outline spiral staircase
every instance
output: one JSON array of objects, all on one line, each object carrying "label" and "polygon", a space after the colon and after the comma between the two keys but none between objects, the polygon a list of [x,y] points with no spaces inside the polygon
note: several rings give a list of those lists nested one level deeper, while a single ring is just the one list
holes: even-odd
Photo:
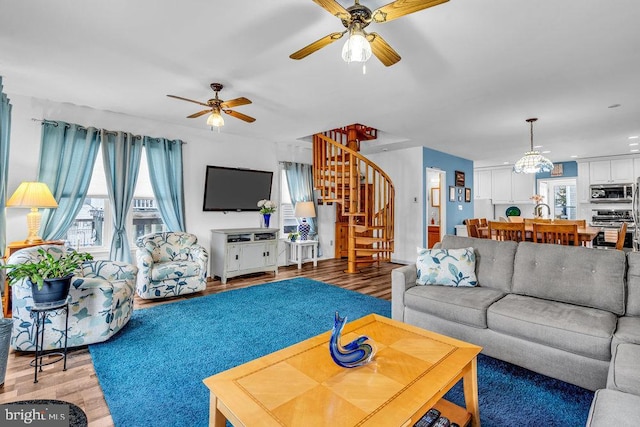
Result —
[{"label": "spiral staircase", "polygon": [[362,267],[377,265],[382,261],[389,261],[394,248],[394,187],[388,175],[375,164],[359,153],[360,141],[375,139],[377,134],[376,129],[358,124],[348,126],[313,135],[313,172],[314,186],[319,192],[322,203],[336,203],[339,210],[336,214],[348,219],[347,235],[347,256],[348,262],[347,273],[358,273]]}]

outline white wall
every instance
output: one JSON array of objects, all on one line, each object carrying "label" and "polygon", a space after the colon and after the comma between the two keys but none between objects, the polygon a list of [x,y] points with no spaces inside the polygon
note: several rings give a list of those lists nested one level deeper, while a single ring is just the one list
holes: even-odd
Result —
[{"label": "white wall", "polygon": [[424,234],[423,225],[423,202],[424,198],[423,189],[423,152],[422,147],[415,147],[388,153],[382,153],[368,154],[367,157],[385,171],[393,182],[396,194],[395,203],[395,237],[394,250],[391,261],[403,263],[415,263],[417,247],[422,247]]},{"label": "white wall", "polygon": [[[214,228],[259,227],[259,217],[257,212],[234,212],[226,214],[219,212],[203,212],[202,207],[206,165],[237,167],[274,171],[274,176],[278,176],[278,161],[295,161],[311,163],[311,144],[298,141],[277,143],[273,141],[250,139],[232,134],[234,127],[252,126],[240,121],[230,123],[219,132],[204,128],[198,129],[74,105],[8,94],[12,104],[12,119],[8,190],[9,196],[21,182],[37,178],[41,129],[41,124],[31,118],[39,119],[60,120],[81,125],[130,132],[137,134],[187,141],[183,149],[184,165],[184,178],[187,231],[196,234],[200,242],[208,249],[210,240],[209,230]],[[7,209],[7,242],[23,240],[27,234],[26,223],[26,211],[21,209]],[[323,207],[318,213],[321,244],[327,247],[333,236],[333,222],[332,211]],[[279,179],[274,179],[272,189],[272,199],[279,200]],[[324,250],[324,256],[333,257],[333,250]],[[272,220],[279,224],[277,211]]]}]

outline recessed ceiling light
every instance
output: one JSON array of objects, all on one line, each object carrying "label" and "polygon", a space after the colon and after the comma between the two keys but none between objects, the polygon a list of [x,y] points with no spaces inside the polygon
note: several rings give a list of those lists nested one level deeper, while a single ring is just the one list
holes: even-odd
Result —
[{"label": "recessed ceiling light", "polygon": [[511,164],[507,161],[504,161],[503,164],[506,165]]},{"label": "recessed ceiling light", "polygon": [[634,143],[629,143],[629,146],[638,146],[640,143],[636,142]]},{"label": "recessed ceiling light", "polygon": [[552,152],[550,150],[546,150],[541,152],[543,153],[541,154],[548,154]]},{"label": "recessed ceiling light", "polygon": [[634,149],[631,149],[630,152],[640,152],[640,149],[636,149],[638,148]]},{"label": "recessed ceiling light", "polygon": [[572,155],[569,157],[574,158],[578,158],[578,155]]},{"label": "recessed ceiling light", "polygon": [[621,104],[613,104],[607,107],[608,108],[617,108],[621,106]]},{"label": "recessed ceiling light", "polygon": [[633,136],[629,136],[628,139],[637,139],[640,137],[637,135]]},{"label": "recessed ceiling light", "polygon": [[544,146],[540,145],[536,145],[532,147],[538,149],[536,148],[541,148]]}]

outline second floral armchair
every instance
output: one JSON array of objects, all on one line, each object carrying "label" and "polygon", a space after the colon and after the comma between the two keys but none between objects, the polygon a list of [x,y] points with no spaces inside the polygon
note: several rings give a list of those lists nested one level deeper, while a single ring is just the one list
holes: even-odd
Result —
[{"label": "second floral armchair", "polygon": [[202,291],[206,288],[208,254],[205,248],[197,243],[197,237],[193,234],[182,232],[163,232],[150,234],[138,238],[136,256],[139,270],[137,280],[136,291],[141,298],[148,299],[164,298]]}]

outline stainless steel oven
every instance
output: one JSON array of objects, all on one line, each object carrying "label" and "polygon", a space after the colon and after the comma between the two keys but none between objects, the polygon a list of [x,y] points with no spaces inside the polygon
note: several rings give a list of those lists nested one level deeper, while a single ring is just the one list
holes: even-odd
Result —
[{"label": "stainless steel oven", "polygon": [[595,185],[590,185],[590,198],[592,203],[631,203],[633,199],[633,191],[634,185],[630,183],[628,184],[617,184]]},{"label": "stainless steel oven", "polygon": [[610,229],[619,230],[622,223],[627,223],[627,230],[625,235],[624,248],[632,249],[634,244],[635,229],[635,225],[631,209],[597,209],[592,211],[592,219],[590,225],[601,229],[593,242],[593,246],[597,248],[607,248],[616,247],[616,242],[605,241],[605,230]]}]

